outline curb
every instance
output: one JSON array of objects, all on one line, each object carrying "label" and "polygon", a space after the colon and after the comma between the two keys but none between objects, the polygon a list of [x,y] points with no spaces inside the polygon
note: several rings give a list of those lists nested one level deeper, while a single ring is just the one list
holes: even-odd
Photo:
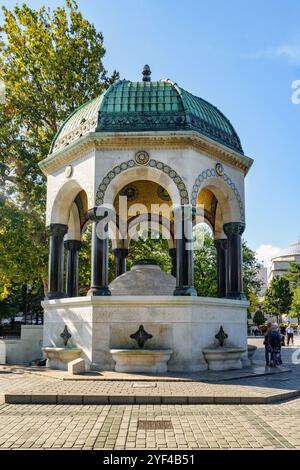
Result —
[{"label": "curb", "polygon": [[166,404],[181,404],[185,405],[208,404],[268,404],[290,399],[300,396],[300,390],[285,392],[268,396],[173,396],[154,396],[132,395],[113,395],[109,396],[105,395],[58,395],[54,394],[50,395],[46,394],[4,394],[4,402],[8,404],[63,404],[68,405],[72,404],[81,405],[120,405],[149,404],[153,405]]}]

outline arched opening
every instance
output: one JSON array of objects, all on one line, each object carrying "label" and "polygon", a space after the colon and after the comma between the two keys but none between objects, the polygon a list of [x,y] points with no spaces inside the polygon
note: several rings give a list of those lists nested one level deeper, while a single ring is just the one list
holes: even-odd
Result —
[{"label": "arched opening", "polygon": [[73,297],[78,295],[79,254],[82,244],[82,231],[88,219],[88,199],[87,194],[76,180],[72,180],[65,183],[57,193],[52,206],[49,229],[50,246],[49,251],[49,289],[48,298]]},{"label": "arched opening", "polygon": [[[210,267],[210,273],[216,273],[217,285],[217,293],[219,297],[230,297],[243,299],[242,272],[242,251],[241,236],[244,229],[243,216],[244,212],[240,196],[231,180],[229,185],[224,179],[215,177],[209,177],[204,182],[197,193],[196,204],[202,208],[201,212],[203,219],[210,227],[213,235],[213,239],[207,239],[208,248],[207,258],[211,258]],[[212,292],[216,291],[214,282],[210,282],[209,286],[212,288]],[[201,263],[200,257],[201,253],[201,247],[198,256],[198,260],[195,264]],[[207,264],[203,259],[201,265]],[[214,255],[216,258],[216,264],[214,261]],[[201,268],[199,274],[201,277]]]},{"label": "arched opening", "polygon": [[141,179],[133,180],[130,177],[130,184],[127,180],[125,185],[119,189],[114,199],[113,204],[117,216],[117,220],[125,226],[125,230],[122,231],[122,239],[115,240],[116,246],[113,250],[116,257],[116,276],[122,275],[126,270],[126,259],[128,254],[128,268],[130,269],[134,262],[143,259],[152,259],[158,263],[164,271],[170,272],[175,276],[174,245],[174,224],[173,205],[172,200],[167,190],[155,181]]}]

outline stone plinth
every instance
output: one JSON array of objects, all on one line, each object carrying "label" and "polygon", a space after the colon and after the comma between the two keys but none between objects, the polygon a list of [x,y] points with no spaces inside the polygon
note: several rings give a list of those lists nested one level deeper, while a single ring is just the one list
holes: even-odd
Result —
[{"label": "stone plinth", "polygon": [[110,349],[136,349],[136,342],[130,337],[142,324],[147,332],[154,336],[146,344],[146,349],[172,349],[173,353],[168,364],[168,371],[174,371],[195,372],[207,369],[207,363],[204,358],[202,350],[209,347],[213,344],[221,325],[229,337],[230,343],[246,351],[242,355],[242,361],[247,361],[247,302],[236,300],[198,297],[152,296],[130,296],[92,297],[88,296],[44,301],[44,332],[43,343],[44,347],[60,344],[61,340],[60,335],[66,324],[71,335],[71,347],[82,349],[82,356],[85,360],[87,369],[102,370],[115,370],[115,363],[110,353]]},{"label": "stone plinth", "polygon": [[85,363],[84,359],[80,358],[78,358],[68,362],[67,367],[68,373],[71,375],[79,375],[84,374],[86,370],[85,367]]},{"label": "stone plinth", "polygon": [[173,351],[171,350],[155,350],[131,349],[129,350],[119,349],[110,350],[113,359],[116,363],[115,368],[115,372],[130,372],[153,373],[163,373],[168,371],[168,367],[167,364]]},{"label": "stone plinth", "polygon": [[239,348],[220,347],[218,348],[209,348],[203,349],[203,353],[204,357],[208,364],[208,369],[215,371],[219,371],[239,369],[243,367],[242,359],[245,349]]},{"label": "stone plinth", "polygon": [[47,366],[53,369],[68,370],[68,363],[76,359],[81,357],[82,350],[79,348],[71,348],[49,347],[43,347],[42,349],[45,354],[47,358]]}]

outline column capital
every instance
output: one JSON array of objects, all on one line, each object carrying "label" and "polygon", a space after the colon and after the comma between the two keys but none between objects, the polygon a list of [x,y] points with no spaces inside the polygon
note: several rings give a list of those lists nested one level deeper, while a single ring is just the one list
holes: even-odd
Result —
[{"label": "column capital", "polygon": [[82,242],[79,240],[66,240],[64,243],[65,248],[68,250],[70,250],[79,251],[82,245]]},{"label": "column capital", "polygon": [[53,223],[48,226],[47,229],[50,236],[59,236],[64,237],[68,230],[68,226],[64,224],[57,223]]},{"label": "column capital", "polygon": [[218,239],[215,239],[214,241],[214,245],[217,249],[221,248],[219,249],[227,249],[228,247],[228,241],[226,237],[226,239],[222,238]]},{"label": "column capital", "polygon": [[223,229],[226,235],[242,235],[245,229],[245,223],[241,222],[228,222],[230,223],[226,223],[223,225]]}]

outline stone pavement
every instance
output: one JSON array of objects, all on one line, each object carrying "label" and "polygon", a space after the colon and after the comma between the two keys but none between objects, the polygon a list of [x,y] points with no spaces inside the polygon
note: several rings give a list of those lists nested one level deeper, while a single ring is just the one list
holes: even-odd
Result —
[{"label": "stone pavement", "polygon": [[[295,348],[283,348],[284,363],[293,371],[271,375],[214,381],[164,380],[155,381],[97,380],[67,380],[24,372],[23,368],[13,368],[11,373],[0,372],[0,395],[17,396],[21,400],[47,401],[52,399],[54,404],[0,404],[0,449],[7,449],[146,449],[287,449],[300,449],[300,399],[287,400],[272,404],[260,404],[264,399],[266,403],[273,399],[286,398],[285,394],[300,394],[300,366],[291,364],[291,355]],[[263,359],[263,347],[257,351],[257,359]],[[93,404],[93,396],[96,402],[102,397],[107,404]],[[262,339],[250,339],[252,343],[262,346]],[[203,405],[193,404],[193,400],[198,403],[201,398]]]},{"label": "stone pavement", "polygon": [[[105,449],[109,450],[138,449],[290,449],[300,449],[300,398],[283,404],[263,405],[100,405],[0,405],[0,449]],[[139,429],[139,420],[167,421],[169,429],[143,429]]]},{"label": "stone pavement", "polygon": [[[5,403],[18,404],[99,404],[217,404],[236,403],[249,404],[253,403],[262,404],[300,396],[300,366],[291,364],[291,356],[295,348],[290,348],[283,349],[283,357],[285,364],[293,371],[278,373],[273,375],[241,376],[241,371],[229,371],[225,373],[213,373],[211,377],[206,373],[200,374],[197,381],[193,375],[190,379],[170,378],[165,379],[161,376],[158,381],[153,377],[142,377],[140,381],[138,376],[129,376],[132,380],[128,380],[128,375],[124,374],[125,378],[98,380],[92,380],[92,376],[85,380],[62,380],[66,376],[49,372],[44,375],[31,370],[29,374],[26,368],[19,367],[5,368],[0,369],[0,396]],[[255,343],[259,346],[257,353],[257,359],[263,359],[262,339],[251,339],[250,342]]]}]

